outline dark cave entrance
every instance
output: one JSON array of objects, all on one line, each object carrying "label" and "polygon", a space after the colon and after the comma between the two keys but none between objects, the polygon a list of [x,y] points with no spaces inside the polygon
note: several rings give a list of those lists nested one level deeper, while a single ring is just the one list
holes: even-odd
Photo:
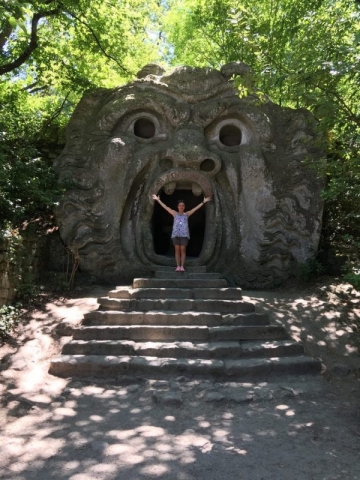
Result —
[{"label": "dark cave entrance", "polygon": [[[173,221],[173,217],[156,202],[155,202],[152,219],[152,228],[154,244],[154,250],[157,255],[174,256],[174,247],[172,243],[171,236]],[[206,216],[205,207],[203,206],[189,218],[190,239],[187,248],[187,257],[198,257],[202,249],[204,239],[206,220]],[[180,189],[174,191],[174,194],[168,195],[162,190],[159,194],[161,200],[170,208],[177,211],[177,202],[182,199],[185,204],[185,211],[189,211],[197,205],[203,200],[203,196],[195,196],[191,190]]]}]

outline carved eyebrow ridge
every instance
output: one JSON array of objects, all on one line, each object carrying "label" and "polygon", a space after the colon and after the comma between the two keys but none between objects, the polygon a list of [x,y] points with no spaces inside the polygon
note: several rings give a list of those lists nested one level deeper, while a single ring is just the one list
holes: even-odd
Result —
[{"label": "carved eyebrow ridge", "polygon": [[[157,91],[152,95],[147,95],[145,99],[141,89],[137,89],[131,91],[125,90],[121,92],[107,104],[106,111],[112,111],[113,113],[106,118],[108,113],[104,111],[102,121],[111,122],[107,130],[112,130],[121,119],[132,112],[140,112],[142,111],[157,114],[163,116],[171,126],[175,127],[181,122],[185,122],[189,120],[191,116],[191,106],[185,102],[181,102],[165,92]],[[115,107],[116,115],[114,114],[114,105],[119,104],[119,111]]]},{"label": "carved eyebrow ridge", "polygon": [[[193,117],[196,124],[200,124],[204,127],[206,127],[216,120],[221,120],[223,114],[230,115],[233,113],[235,118],[240,118],[238,110],[239,99],[236,98],[232,99],[222,99],[218,102],[211,101],[203,102],[201,104],[194,106],[193,113]],[[245,110],[243,116],[247,116],[247,112]]]}]

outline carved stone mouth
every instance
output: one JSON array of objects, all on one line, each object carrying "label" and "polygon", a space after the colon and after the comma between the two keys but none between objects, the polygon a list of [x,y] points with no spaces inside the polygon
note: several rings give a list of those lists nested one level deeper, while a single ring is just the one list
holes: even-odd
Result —
[{"label": "carved stone mouth", "polygon": [[[158,195],[162,189],[167,195],[171,195],[178,190],[190,190],[194,196],[212,197],[213,201],[207,203],[205,219],[204,236],[201,251],[197,257],[189,258],[187,262],[190,265],[201,265],[206,264],[213,254],[215,246],[216,232],[215,234],[216,227],[215,216],[216,204],[214,188],[211,181],[205,174],[193,170],[173,169],[164,173],[155,180],[151,185],[148,192],[149,198],[153,203],[152,194]],[[155,252],[149,242],[147,250],[147,257],[156,264],[173,265],[173,259],[156,253]],[[192,234],[190,228],[190,235]]]},{"label": "carved stone mouth", "polygon": [[163,188],[167,194],[172,194],[177,189],[191,189],[194,195],[198,197],[202,193],[206,196],[211,196],[213,193],[211,184],[207,177],[201,173],[191,170],[187,171],[174,169],[167,172],[160,176],[153,184],[149,193],[150,199],[153,194],[157,194]]},{"label": "carved stone mouth", "polygon": [[203,190],[201,186],[194,182],[190,182],[181,180],[183,181],[176,181],[178,182],[173,181],[166,184],[162,187],[166,194],[168,195],[172,195],[175,191],[176,190],[191,190],[194,196],[198,197],[199,196],[203,193]]}]

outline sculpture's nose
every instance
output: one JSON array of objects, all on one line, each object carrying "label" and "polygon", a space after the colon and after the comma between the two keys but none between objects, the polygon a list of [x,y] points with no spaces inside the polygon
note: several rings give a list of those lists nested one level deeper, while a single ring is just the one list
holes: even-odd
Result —
[{"label": "sculpture's nose", "polygon": [[201,170],[212,176],[219,172],[221,165],[221,160],[217,155],[209,151],[206,146],[203,128],[191,125],[186,127],[178,128],[173,139],[173,146],[168,149],[166,153],[166,158],[172,161],[174,166],[189,169]]}]

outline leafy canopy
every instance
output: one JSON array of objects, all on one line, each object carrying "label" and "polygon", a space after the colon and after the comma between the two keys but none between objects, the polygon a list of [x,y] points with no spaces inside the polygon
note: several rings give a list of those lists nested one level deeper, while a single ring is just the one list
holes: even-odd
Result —
[{"label": "leafy canopy", "polygon": [[169,0],[162,2],[151,0],[7,0],[0,3],[0,210],[0,227],[10,222],[17,224],[44,211],[50,211],[56,194],[55,181],[51,167],[52,160],[61,148],[64,128],[74,107],[85,89],[96,87],[112,87],[130,80],[143,65],[152,62],[219,67],[229,62],[240,60],[252,66],[258,91],[265,93],[274,101],[284,106],[310,108],[319,122],[319,127],[328,137],[325,198],[324,240],[347,252],[353,252],[360,237],[360,106],[359,70],[360,50],[360,5],[353,0],[261,0]]},{"label": "leafy canopy", "polygon": [[272,100],[282,105],[295,108],[304,107],[311,110],[319,122],[319,127],[328,137],[327,165],[326,169],[327,185],[325,190],[324,243],[334,245],[343,252],[352,252],[356,256],[360,250],[360,76],[359,64],[360,56],[360,4],[352,0],[306,0],[295,2],[291,0],[264,0],[260,2],[248,0],[172,0],[164,24],[169,43],[168,58],[173,64],[183,63],[187,64],[218,67],[228,62],[240,60],[250,65],[254,71],[258,89],[270,96]]},{"label": "leafy canopy", "polygon": [[97,87],[113,87],[129,80],[146,63],[159,60],[159,51],[156,41],[158,29],[159,4],[152,0],[108,0],[79,0],[75,2],[68,0],[9,0],[0,4],[0,174],[0,228],[10,224],[15,225],[50,211],[58,191],[51,163],[60,151],[64,140],[64,129],[73,110],[85,89]]}]

